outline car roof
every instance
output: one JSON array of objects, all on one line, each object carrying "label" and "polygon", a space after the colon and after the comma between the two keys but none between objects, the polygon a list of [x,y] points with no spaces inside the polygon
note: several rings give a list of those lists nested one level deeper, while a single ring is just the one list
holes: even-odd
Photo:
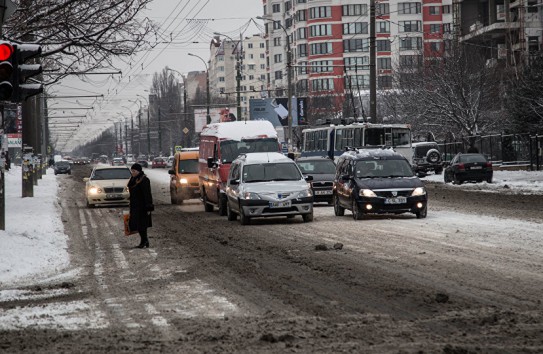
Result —
[{"label": "car roof", "polygon": [[259,153],[248,153],[238,156],[237,160],[238,159],[243,161],[248,164],[275,163],[279,162],[281,163],[290,162],[294,163],[293,160],[280,153],[276,152],[261,152]]},{"label": "car roof", "polygon": [[382,159],[405,159],[405,157],[400,154],[389,148],[372,148],[368,149],[356,149],[347,151],[342,154],[341,157],[345,157],[358,160],[369,160],[377,158]]},{"label": "car roof", "polygon": [[326,160],[334,162],[329,157],[325,156],[307,156],[305,157],[300,157],[296,159],[296,162],[309,161],[319,161]]},{"label": "car roof", "polygon": [[95,170],[112,169],[128,169],[128,167],[126,166],[119,166],[103,165],[99,165],[94,168]]}]

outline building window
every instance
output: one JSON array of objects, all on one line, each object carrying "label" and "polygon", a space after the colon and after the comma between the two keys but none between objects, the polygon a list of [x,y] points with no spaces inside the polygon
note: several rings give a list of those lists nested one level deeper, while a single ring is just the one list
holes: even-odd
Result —
[{"label": "building window", "polygon": [[275,71],[275,79],[278,80],[282,79],[282,72],[280,69],[279,71]]},{"label": "building window", "polygon": [[368,34],[368,23],[366,22],[358,22],[356,23],[344,23],[343,26],[343,34]]},{"label": "building window", "polygon": [[307,49],[307,44],[299,44],[297,47],[298,57],[306,57],[308,56]]},{"label": "building window", "polygon": [[422,48],[422,38],[420,37],[408,37],[406,38],[401,38],[400,41],[400,51],[405,50],[417,50]]},{"label": "building window", "polygon": [[265,44],[264,43],[260,43],[260,46],[259,47],[263,49],[264,47],[265,49]]},{"label": "building window", "polygon": [[326,61],[317,61],[311,62],[311,72],[314,73],[332,72],[333,70],[333,61],[328,61],[324,60]]},{"label": "building window", "polygon": [[332,53],[332,43],[326,42],[322,42],[324,43],[318,43],[310,44],[310,51],[311,55],[330,54]]},{"label": "building window", "polygon": [[260,59],[264,59],[265,57],[265,53],[261,53],[260,55]]},{"label": "building window", "polygon": [[287,12],[292,8],[292,4],[290,0],[286,2],[285,3],[285,12]]},{"label": "building window", "polygon": [[343,5],[342,8],[342,16],[366,16],[368,13],[367,8],[367,4],[354,4],[350,5]]},{"label": "building window", "polygon": [[273,46],[281,46],[281,37],[276,37],[274,38],[273,39]]},{"label": "building window", "polygon": [[308,92],[308,80],[304,80],[306,79],[302,80],[298,80],[296,86],[297,84],[297,92]]},{"label": "building window", "polygon": [[438,33],[442,32],[440,30],[441,25],[439,24],[430,24],[430,33]]},{"label": "building window", "polygon": [[379,88],[383,89],[392,88],[392,77],[387,75],[388,76],[378,76],[377,78],[378,82],[377,80],[378,89]]},{"label": "building window", "polygon": [[422,56],[420,55],[400,55],[399,58],[399,63],[401,68],[417,68],[421,66],[422,64]]},{"label": "building window", "polygon": [[384,51],[391,51],[391,44],[389,40],[376,40],[376,50],[381,52]]},{"label": "building window", "polygon": [[305,10],[299,10],[298,12],[297,10],[296,17],[297,21],[306,21],[307,19],[307,11]]},{"label": "building window", "polygon": [[253,64],[249,64],[248,66],[248,70],[255,70],[255,65]]},{"label": "building window", "polygon": [[421,3],[416,2],[418,3],[398,3],[398,13],[401,14],[420,14],[421,12]]},{"label": "building window", "polygon": [[327,24],[329,25],[313,25],[309,27],[309,31],[310,37],[326,36],[330,36],[332,34],[331,31],[331,25]]},{"label": "building window", "polygon": [[260,64],[260,69],[265,69],[266,67],[266,65],[264,64]]},{"label": "building window", "polygon": [[325,78],[323,79],[319,79],[311,80],[312,90],[315,91],[333,91],[334,89],[334,82],[332,78]]},{"label": "building window", "polygon": [[438,6],[429,6],[429,14],[432,15],[439,15],[440,13],[439,14],[440,7]]},{"label": "building window", "polygon": [[451,33],[451,23],[444,23],[443,26],[443,33]]},{"label": "building window", "polygon": [[380,4],[376,4],[376,15],[379,16],[387,16],[390,14],[389,5],[388,3],[378,3]]},{"label": "building window", "polygon": [[430,42],[430,50],[433,52],[439,52],[441,48],[441,43],[439,42]]},{"label": "building window", "polygon": [[540,5],[538,5],[537,1],[533,0],[529,0],[527,6],[527,12],[530,13],[537,13],[538,11],[538,6],[542,6]]},{"label": "building window", "polygon": [[273,21],[273,29],[276,30],[283,28],[281,26],[281,21]]},{"label": "building window", "polygon": [[377,69],[383,70],[388,69],[392,69],[391,58],[377,58]]},{"label": "building window", "polygon": [[307,29],[306,27],[302,27],[297,29],[297,35],[298,39],[306,39],[307,37]]},{"label": "building window", "polygon": [[376,31],[378,33],[390,33],[390,23],[387,21],[379,21],[377,22]]},{"label": "building window", "polygon": [[275,13],[280,13],[281,11],[281,7],[279,3],[275,4],[272,4],[272,12]]},{"label": "building window", "polygon": [[450,14],[451,12],[451,5],[443,5],[442,8],[442,13],[445,14]]},{"label": "building window", "polygon": [[311,19],[323,18],[327,18],[331,17],[331,7],[329,6],[323,6],[319,7],[316,7],[310,8],[309,17]]},{"label": "building window", "polygon": [[251,49],[253,48],[253,43],[248,43],[248,48]]},{"label": "building window", "polygon": [[225,82],[225,78],[223,77],[219,77],[219,82]]},{"label": "building window", "polygon": [[408,32],[419,32],[421,29],[421,21],[399,21],[399,32],[403,33]]},{"label": "building window", "polygon": [[347,70],[355,70],[353,71],[362,70],[369,70],[369,57],[365,56],[363,57],[350,57],[344,58],[344,63],[346,71]]},{"label": "building window", "polygon": [[356,87],[358,89],[365,89],[369,88],[369,75],[352,75],[354,76],[350,76],[350,79],[352,87]]},{"label": "building window", "polygon": [[354,39],[344,40],[343,42],[344,52],[368,52],[369,50],[369,39],[367,38],[357,38],[359,39]]},{"label": "building window", "polygon": [[281,63],[282,61],[282,54],[275,54],[274,57],[274,63]]},{"label": "building window", "polygon": [[305,3],[308,1],[306,0],[297,0],[298,5],[299,4],[301,3]]}]

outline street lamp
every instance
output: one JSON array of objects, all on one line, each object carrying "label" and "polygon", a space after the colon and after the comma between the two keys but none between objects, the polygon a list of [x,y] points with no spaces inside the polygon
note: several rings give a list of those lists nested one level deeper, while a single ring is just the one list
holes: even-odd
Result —
[{"label": "street lamp", "polygon": [[286,37],[287,57],[287,79],[288,83],[287,90],[288,101],[287,99],[288,111],[288,119],[287,117],[288,125],[288,143],[287,141],[289,152],[293,151],[292,150],[292,95],[292,56],[290,40],[289,35],[285,27],[281,23],[280,21],[274,21],[270,19],[265,18],[261,16],[257,16],[256,18],[262,20],[278,24],[284,32]]},{"label": "street lamp", "polygon": [[[187,89],[186,85],[185,76],[180,72],[174,69],[168,68],[169,67],[165,68],[170,71],[174,72],[180,75],[183,81],[183,120],[182,118],[183,124],[185,129],[189,129],[187,127]],[[186,140],[185,138],[187,137],[188,130],[184,130],[183,132],[184,134],[182,144],[183,142],[183,145],[187,146],[189,145]]]},{"label": "street lamp", "polygon": [[[122,106],[122,107],[127,109],[130,113],[131,129],[130,148],[131,155],[134,156],[134,132],[134,126],[133,115],[132,111],[129,107],[125,106]],[[128,143],[128,138],[126,137],[127,145]],[[126,134],[127,136],[128,129],[126,129]],[[127,147],[127,154],[128,152],[128,145]]]},{"label": "street lamp", "polygon": [[147,158],[149,159],[151,154],[150,153],[150,146],[151,148],[150,141],[150,109],[149,100],[143,96],[138,94],[136,96],[140,97],[140,98],[144,99],[147,104],[147,144],[148,142],[147,148],[148,146],[147,153],[148,151]]},{"label": "street lamp", "polygon": [[210,100],[209,81],[209,71],[208,66],[205,60],[199,56],[191,53],[188,53],[189,56],[193,56],[199,58],[204,64],[206,68],[206,83],[207,107],[207,111],[206,123],[209,124],[211,123],[210,110]]},{"label": "street lamp", "polygon": [[[242,43],[242,36],[240,32],[240,40],[236,44],[236,80],[237,84],[236,88],[237,98],[237,120],[241,120],[241,82],[242,74],[241,76],[242,57],[239,52],[243,50]],[[236,42],[229,36],[218,32],[214,32],[215,35],[221,35],[228,38],[233,42]],[[239,46],[241,48],[238,48],[238,44]]]}]

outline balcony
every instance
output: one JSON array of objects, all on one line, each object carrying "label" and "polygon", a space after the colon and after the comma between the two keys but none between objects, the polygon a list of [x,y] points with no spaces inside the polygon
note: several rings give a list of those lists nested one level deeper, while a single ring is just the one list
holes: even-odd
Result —
[{"label": "balcony", "polygon": [[478,42],[487,41],[490,39],[496,39],[505,36],[507,30],[516,30],[520,28],[520,24],[517,22],[498,22],[485,26],[478,22],[477,22],[470,26],[470,32],[459,39],[462,41]]}]

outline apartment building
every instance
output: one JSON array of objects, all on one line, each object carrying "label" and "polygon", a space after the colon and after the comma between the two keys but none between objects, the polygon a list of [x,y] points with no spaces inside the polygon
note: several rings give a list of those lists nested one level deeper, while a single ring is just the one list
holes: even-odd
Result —
[{"label": "apartment building", "polygon": [[[266,54],[264,38],[259,33],[251,36],[243,37],[239,39],[219,35],[214,38],[210,47],[211,52],[209,65],[210,79],[210,92],[212,97],[221,97],[231,104],[228,106],[237,106],[237,95],[239,90],[240,96],[241,119],[248,118],[249,99],[261,97],[262,92],[264,92],[266,83]],[[238,74],[240,79],[238,88]]]},{"label": "apartment building", "polygon": [[[333,106],[339,110],[349,90],[361,91],[369,89],[370,39],[370,0],[263,0],[266,34],[268,67],[267,78],[268,89],[278,96],[285,96],[288,89],[287,63],[289,49],[292,54],[293,75],[292,80],[295,95],[312,97],[310,110]],[[376,64],[378,89],[390,89],[394,86],[393,74],[399,69],[419,64],[424,57],[441,56],[452,35],[452,0],[434,0],[412,1],[384,0],[376,3]],[[327,97],[318,101],[317,97]]]}]

